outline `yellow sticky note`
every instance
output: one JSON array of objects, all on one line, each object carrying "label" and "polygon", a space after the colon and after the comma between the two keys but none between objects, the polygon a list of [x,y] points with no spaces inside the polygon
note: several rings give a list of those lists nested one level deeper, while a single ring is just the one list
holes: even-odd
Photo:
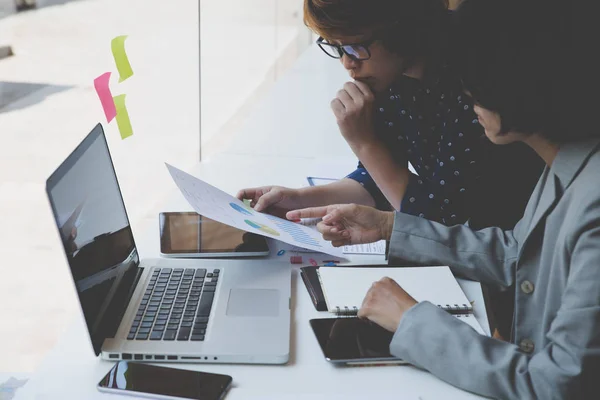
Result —
[{"label": "yellow sticky note", "polygon": [[124,94],[113,97],[113,98],[117,113],[116,118],[121,137],[123,139],[133,135],[133,132],[128,113],[127,109],[125,105],[125,94]]},{"label": "yellow sticky note", "polygon": [[132,69],[126,53],[124,43],[127,37],[126,35],[122,35],[114,38],[111,43],[111,47],[116,66],[120,76],[119,81],[120,83],[127,79],[133,75],[133,71]]}]

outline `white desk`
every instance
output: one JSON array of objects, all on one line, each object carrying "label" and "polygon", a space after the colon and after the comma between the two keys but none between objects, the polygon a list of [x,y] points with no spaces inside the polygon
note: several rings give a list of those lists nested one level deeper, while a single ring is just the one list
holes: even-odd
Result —
[{"label": "white desk", "polygon": [[[240,188],[270,183],[297,186],[306,185],[306,175],[340,177],[354,169],[355,161],[329,119],[322,125],[327,127],[327,137],[322,139],[323,130],[312,130],[320,125],[313,118],[327,118],[329,100],[339,86],[331,84],[334,79],[343,83],[343,77],[337,72],[337,65],[311,48],[294,69],[277,86],[272,95],[265,100],[251,120],[235,139],[235,146],[215,158],[197,166],[191,173],[233,194]],[[232,375],[235,383],[226,399],[362,399],[371,397],[405,399],[470,399],[479,397],[452,387],[428,373],[409,366],[365,367],[335,367],[325,361],[308,323],[309,319],[330,316],[316,311],[299,276],[297,267],[292,267],[292,318],[290,362],[285,366],[207,365],[180,364],[178,367]],[[120,396],[97,393],[95,386],[113,364],[94,357],[82,316],[78,317],[27,385],[18,395],[18,399],[116,399]],[[489,332],[487,319],[479,284],[465,281],[459,281],[469,300],[474,300],[475,315],[484,329]],[[146,258],[158,256],[158,241],[157,228],[143,232],[134,232],[141,256]],[[287,118],[288,114],[269,111],[269,106],[284,111],[291,105],[283,99],[311,99],[312,107],[305,104],[298,109],[290,133],[276,128]],[[180,194],[175,193],[164,210],[186,210],[190,208]],[[382,257],[356,256],[351,259],[356,263],[375,263],[384,261]],[[330,64],[322,69],[314,68],[327,60]],[[275,252],[285,244],[278,243],[271,256],[276,258]],[[174,185],[160,190],[174,192]],[[315,84],[324,84],[329,89],[316,88]],[[265,119],[260,132],[258,124],[261,118]],[[310,151],[299,147],[303,142]],[[336,158],[323,156],[335,153]]]},{"label": "white desk", "polygon": [[[180,367],[233,375],[235,384],[227,399],[246,399],[327,398],[362,399],[373,394],[372,390],[376,390],[377,398],[430,399],[442,397],[446,399],[468,399],[477,397],[457,389],[439,380],[428,373],[409,366],[346,368],[335,367],[325,361],[308,323],[309,319],[330,316],[315,310],[296,268],[293,268],[292,287],[293,308],[292,317],[291,360],[286,366],[222,365],[200,365],[182,364]],[[118,398],[95,392],[95,385],[110,368],[112,363],[97,359],[93,353],[82,316],[78,316],[68,331],[17,398],[60,399],[71,399]],[[200,177],[209,180],[218,174],[223,187],[239,184],[240,175],[249,174],[242,168],[237,176],[223,176],[221,161],[197,167],[192,173]],[[488,325],[479,284],[460,280],[469,300],[475,300],[475,314],[484,329]],[[158,248],[157,230],[153,229],[136,237],[142,257],[156,257]],[[290,184],[303,182],[306,175],[301,169],[285,169],[284,162],[269,169],[274,178],[284,170]],[[239,157],[237,165],[245,165],[248,172],[263,162],[263,158]],[[170,202],[168,209],[179,210],[191,209],[177,192]],[[381,256],[355,256],[352,261],[359,263],[375,263],[384,261]],[[285,244],[276,242],[276,249],[287,248]],[[233,160],[229,159],[225,162],[233,167]],[[277,258],[274,250],[271,257]]]}]

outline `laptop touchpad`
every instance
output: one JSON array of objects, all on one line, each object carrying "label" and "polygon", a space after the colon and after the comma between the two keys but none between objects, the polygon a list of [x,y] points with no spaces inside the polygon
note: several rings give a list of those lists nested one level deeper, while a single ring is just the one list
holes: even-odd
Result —
[{"label": "laptop touchpad", "polygon": [[240,289],[231,289],[226,313],[227,316],[247,316],[270,317],[275,317],[279,315],[279,291],[275,289]]}]

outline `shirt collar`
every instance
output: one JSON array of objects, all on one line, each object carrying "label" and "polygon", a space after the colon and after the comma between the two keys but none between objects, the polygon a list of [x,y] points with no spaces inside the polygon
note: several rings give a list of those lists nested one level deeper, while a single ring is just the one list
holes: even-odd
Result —
[{"label": "shirt collar", "polygon": [[565,190],[569,185],[583,166],[589,157],[593,154],[600,143],[600,139],[590,139],[571,143],[567,143],[561,146],[557,155],[553,162],[550,169],[558,178],[562,190]]}]

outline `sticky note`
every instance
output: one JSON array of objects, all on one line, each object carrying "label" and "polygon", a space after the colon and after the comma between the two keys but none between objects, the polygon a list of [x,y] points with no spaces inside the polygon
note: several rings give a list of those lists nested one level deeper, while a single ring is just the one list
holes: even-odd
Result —
[{"label": "sticky note", "polygon": [[293,264],[302,264],[303,262],[302,257],[300,256],[291,256],[290,259],[290,263]]},{"label": "sticky note", "polygon": [[117,114],[116,109],[114,102],[113,97],[110,91],[109,84],[111,72],[107,72],[94,79],[94,86],[97,94],[99,98],[105,114],[107,122],[111,122]]},{"label": "sticky note", "polygon": [[114,103],[117,111],[116,118],[121,137],[123,139],[127,138],[133,134],[133,132],[128,113],[125,103],[125,94],[114,96]]},{"label": "sticky note", "polygon": [[126,35],[122,35],[114,38],[111,43],[111,48],[116,65],[118,71],[120,76],[119,82],[123,82],[134,74],[132,69],[126,53],[124,43],[127,37]]}]

